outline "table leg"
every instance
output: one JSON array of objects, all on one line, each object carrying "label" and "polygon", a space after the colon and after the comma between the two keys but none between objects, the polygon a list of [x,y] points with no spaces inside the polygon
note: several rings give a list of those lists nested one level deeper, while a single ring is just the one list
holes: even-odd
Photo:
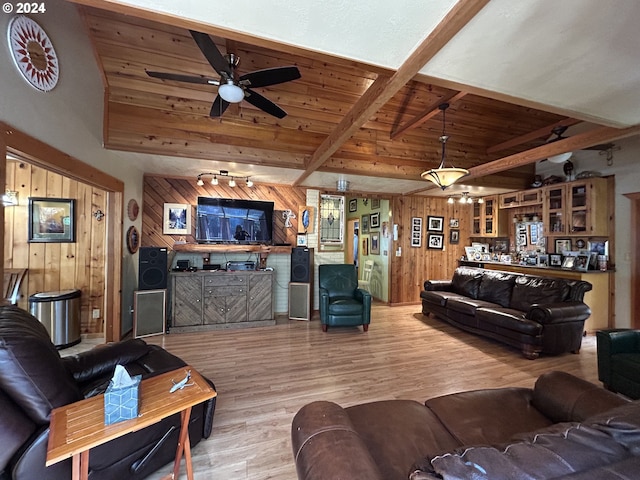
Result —
[{"label": "table leg", "polygon": [[191,407],[189,407],[181,412],[181,426],[179,439],[174,464],[173,479],[177,480],[179,475],[180,464],[183,454],[184,454],[188,480],[193,480],[193,471],[191,458],[190,441],[188,433],[188,428],[191,410]]},{"label": "table leg", "polygon": [[89,450],[73,455],[72,460],[72,480],[88,480],[89,456]]}]

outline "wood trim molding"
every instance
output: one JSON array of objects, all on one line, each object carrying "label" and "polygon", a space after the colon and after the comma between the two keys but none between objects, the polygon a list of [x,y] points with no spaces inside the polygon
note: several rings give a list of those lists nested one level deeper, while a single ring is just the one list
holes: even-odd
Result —
[{"label": "wood trim molding", "polygon": [[392,131],[390,137],[392,140],[406,132],[417,127],[436,115],[440,112],[439,106],[443,103],[455,103],[464,97],[467,93],[463,91],[457,92],[454,91],[442,97],[428,106],[422,111],[410,120]]},{"label": "wood trim molding", "polygon": [[631,311],[630,312],[631,318],[630,327],[636,329],[640,329],[640,294],[637,292],[640,287],[640,255],[638,251],[640,248],[640,236],[637,231],[640,227],[640,192],[636,192],[623,195],[631,200],[631,216],[630,220],[631,242],[630,246],[631,258],[631,278],[629,295]]},{"label": "wood trim molding", "polygon": [[511,139],[501,143],[492,146],[487,149],[485,153],[489,154],[505,150],[540,138],[547,137],[552,134],[553,128],[560,126],[566,126],[566,127],[581,123],[580,120],[570,118],[566,118],[550,125]]}]

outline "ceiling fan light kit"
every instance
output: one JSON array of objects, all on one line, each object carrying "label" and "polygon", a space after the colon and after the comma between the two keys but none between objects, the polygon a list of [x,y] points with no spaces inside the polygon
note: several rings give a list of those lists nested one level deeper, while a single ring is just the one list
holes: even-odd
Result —
[{"label": "ceiling fan light kit", "polygon": [[563,163],[571,158],[573,152],[567,152],[555,155],[554,155],[547,158],[548,161],[552,163],[558,164],[562,164]]},{"label": "ceiling fan light kit", "polygon": [[222,99],[230,103],[240,103],[244,98],[244,92],[241,87],[234,85],[233,80],[228,80],[227,84],[221,84],[218,89],[218,93]]},{"label": "ceiling fan light kit", "polygon": [[443,190],[450,186],[463,177],[469,175],[469,171],[463,168],[445,167],[446,143],[449,137],[445,133],[445,112],[449,105],[448,103],[444,103],[439,106],[439,108],[442,112],[443,124],[443,132],[439,139],[442,144],[442,151],[441,162],[438,168],[426,171],[421,174],[421,178],[432,182]]}]

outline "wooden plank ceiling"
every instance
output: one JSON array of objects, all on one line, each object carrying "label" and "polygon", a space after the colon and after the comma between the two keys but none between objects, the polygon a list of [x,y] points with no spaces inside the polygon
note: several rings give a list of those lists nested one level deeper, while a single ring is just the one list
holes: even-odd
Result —
[{"label": "wooden plank ceiling", "polygon": [[[236,38],[212,37],[222,53],[232,52],[240,57],[239,73],[280,66],[295,65],[301,71],[302,79],[256,90],[283,108],[289,114],[282,120],[262,112],[245,101],[238,105],[231,105],[220,119],[209,118],[209,112],[218,87],[159,80],[146,76],[145,69],[218,78],[203,56],[186,28],[86,6],[79,6],[104,76],[106,97],[104,143],[106,148],[134,152],[297,169],[303,178],[314,155],[376,79],[390,77],[395,73],[351,61],[285,47],[276,51],[272,45],[258,42],[246,43]],[[512,163],[508,170],[493,167],[491,175],[483,175],[482,165],[543,145],[557,122],[576,122],[559,115],[428,83],[416,77],[405,84],[329,157],[317,166],[318,171],[382,177],[389,179],[419,179],[421,172],[439,165],[441,151],[442,113],[432,113],[444,99],[452,103],[446,113],[447,163],[473,170],[475,178],[466,183],[514,189],[525,188],[531,184],[534,170],[531,160]]]}]

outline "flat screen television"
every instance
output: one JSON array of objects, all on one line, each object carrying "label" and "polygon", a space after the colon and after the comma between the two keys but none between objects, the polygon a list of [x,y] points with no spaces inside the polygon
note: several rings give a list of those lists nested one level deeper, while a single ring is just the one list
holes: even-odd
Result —
[{"label": "flat screen television", "polygon": [[198,197],[196,217],[196,242],[201,243],[223,243],[272,244],[272,239],[274,203],[267,201],[205,197]]}]

